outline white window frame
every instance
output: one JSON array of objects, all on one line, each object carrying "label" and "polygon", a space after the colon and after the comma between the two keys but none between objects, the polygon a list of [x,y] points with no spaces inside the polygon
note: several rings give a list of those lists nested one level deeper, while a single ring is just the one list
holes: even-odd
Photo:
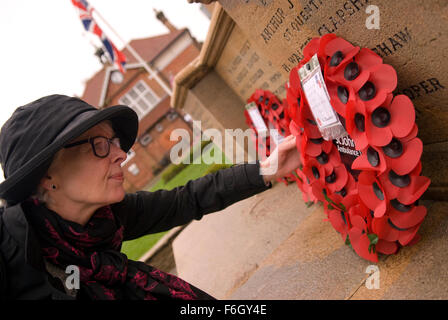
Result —
[{"label": "white window frame", "polygon": [[140,144],[145,147],[150,144],[153,140],[152,136],[148,133],[144,134],[139,140]]},{"label": "white window frame", "polygon": [[[134,86],[119,99],[119,103],[122,104],[127,105],[133,109],[137,113],[139,120],[140,120],[157,106],[162,99],[149,87],[145,81],[139,80]],[[148,92],[155,98],[155,103],[151,103],[145,96]],[[142,99],[148,107],[145,111],[137,102],[137,101],[141,99]],[[140,83],[145,89],[142,93],[136,88]],[[137,97],[133,98],[129,92],[133,89],[136,94],[137,92]],[[125,99],[129,99],[130,103],[123,101]]]},{"label": "white window frame", "polygon": [[133,149],[129,149],[129,151],[127,153],[127,158],[121,163],[121,167],[124,167],[133,157],[134,159],[135,154],[136,154],[134,150]]}]

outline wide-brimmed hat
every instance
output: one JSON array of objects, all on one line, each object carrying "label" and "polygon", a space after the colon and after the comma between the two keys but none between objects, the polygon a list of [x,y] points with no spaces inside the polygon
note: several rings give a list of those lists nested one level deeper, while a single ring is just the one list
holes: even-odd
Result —
[{"label": "wide-brimmed hat", "polygon": [[55,154],[69,142],[97,124],[105,120],[110,120],[116,134],[120,139],[122,148],[126,153],[135,142],[138,129],[138,116],[130,107],[121,105],[113,106],[99,110],[78,98],[61,95],[51,95],[39,99],[26,105],[17,108],[0,130],[0,159],[5,179],[0,185],[0,198],[6,200],[9,205],[23,201],[33,192],[48,169]]}]

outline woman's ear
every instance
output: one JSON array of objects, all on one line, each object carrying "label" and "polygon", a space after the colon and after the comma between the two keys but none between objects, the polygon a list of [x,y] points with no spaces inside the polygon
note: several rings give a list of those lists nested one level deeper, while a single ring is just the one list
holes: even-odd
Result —
[{"label": "woman's ear", "polygon": [[49,191],[53,189],[52,187],[53,183],[51,176],[50,177],[47,173],[40,181],[40,186],[42,186],[45,190]]}]

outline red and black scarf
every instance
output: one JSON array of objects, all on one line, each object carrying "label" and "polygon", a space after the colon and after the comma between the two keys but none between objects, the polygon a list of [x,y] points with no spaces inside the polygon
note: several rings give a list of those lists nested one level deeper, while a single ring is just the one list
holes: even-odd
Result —
[{"label": "red and black scarf", "polygon": [[65,270],[68,265],[74,265],[78,267],[80,272],[80,284],[81,296],[91,299],[113,300],[118,299],[139,299],[143,300],[174,299],[194,300],[199,299],[215,299],[206,293],[175,276],[152,267],[142,262],[129,260],[126,255],[120,252],[124,228],[115,217],[109,205],[97,210],[85,226],[64,219],[44,205],[34,201],[27,201],[26,214],[29,221],[38,236],[44,258],[55,265]]}]

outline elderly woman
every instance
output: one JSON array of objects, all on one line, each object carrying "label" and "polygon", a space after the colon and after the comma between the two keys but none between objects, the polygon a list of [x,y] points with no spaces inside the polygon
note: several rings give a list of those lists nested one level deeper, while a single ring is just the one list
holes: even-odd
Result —
[{"label": "elderly woman", "polygon": [[[139,120],[131,107],[115,106],[99,110],[76,98],[59,95],[50,95],[18,108],[3,126],[0,133],[0,159],[6,180],[0,184],[0,196],[5,202],[0,219],[0,297],[12,299],[214,299],[210,295],[176,277],[141,262],[129,260],[120,250],[123,241],[170,229],[224,208],[233,203],[263,191],[271,187],[270,180],[280,177],[293,170],[300,164],[294,137],[290,137],[278,147],[277,159],[270,157],[261,163],[237,165],[189,182],[184,186],[167,191],[124,193],[121,163],[126,159],[126,153],[135,142]],[[80,288],[68,288],[65,270],[73,265],[79,270]],[[274,160],[280,164],[277,173],[269,176],[260,174],[260,167],[267,166]]]}]

